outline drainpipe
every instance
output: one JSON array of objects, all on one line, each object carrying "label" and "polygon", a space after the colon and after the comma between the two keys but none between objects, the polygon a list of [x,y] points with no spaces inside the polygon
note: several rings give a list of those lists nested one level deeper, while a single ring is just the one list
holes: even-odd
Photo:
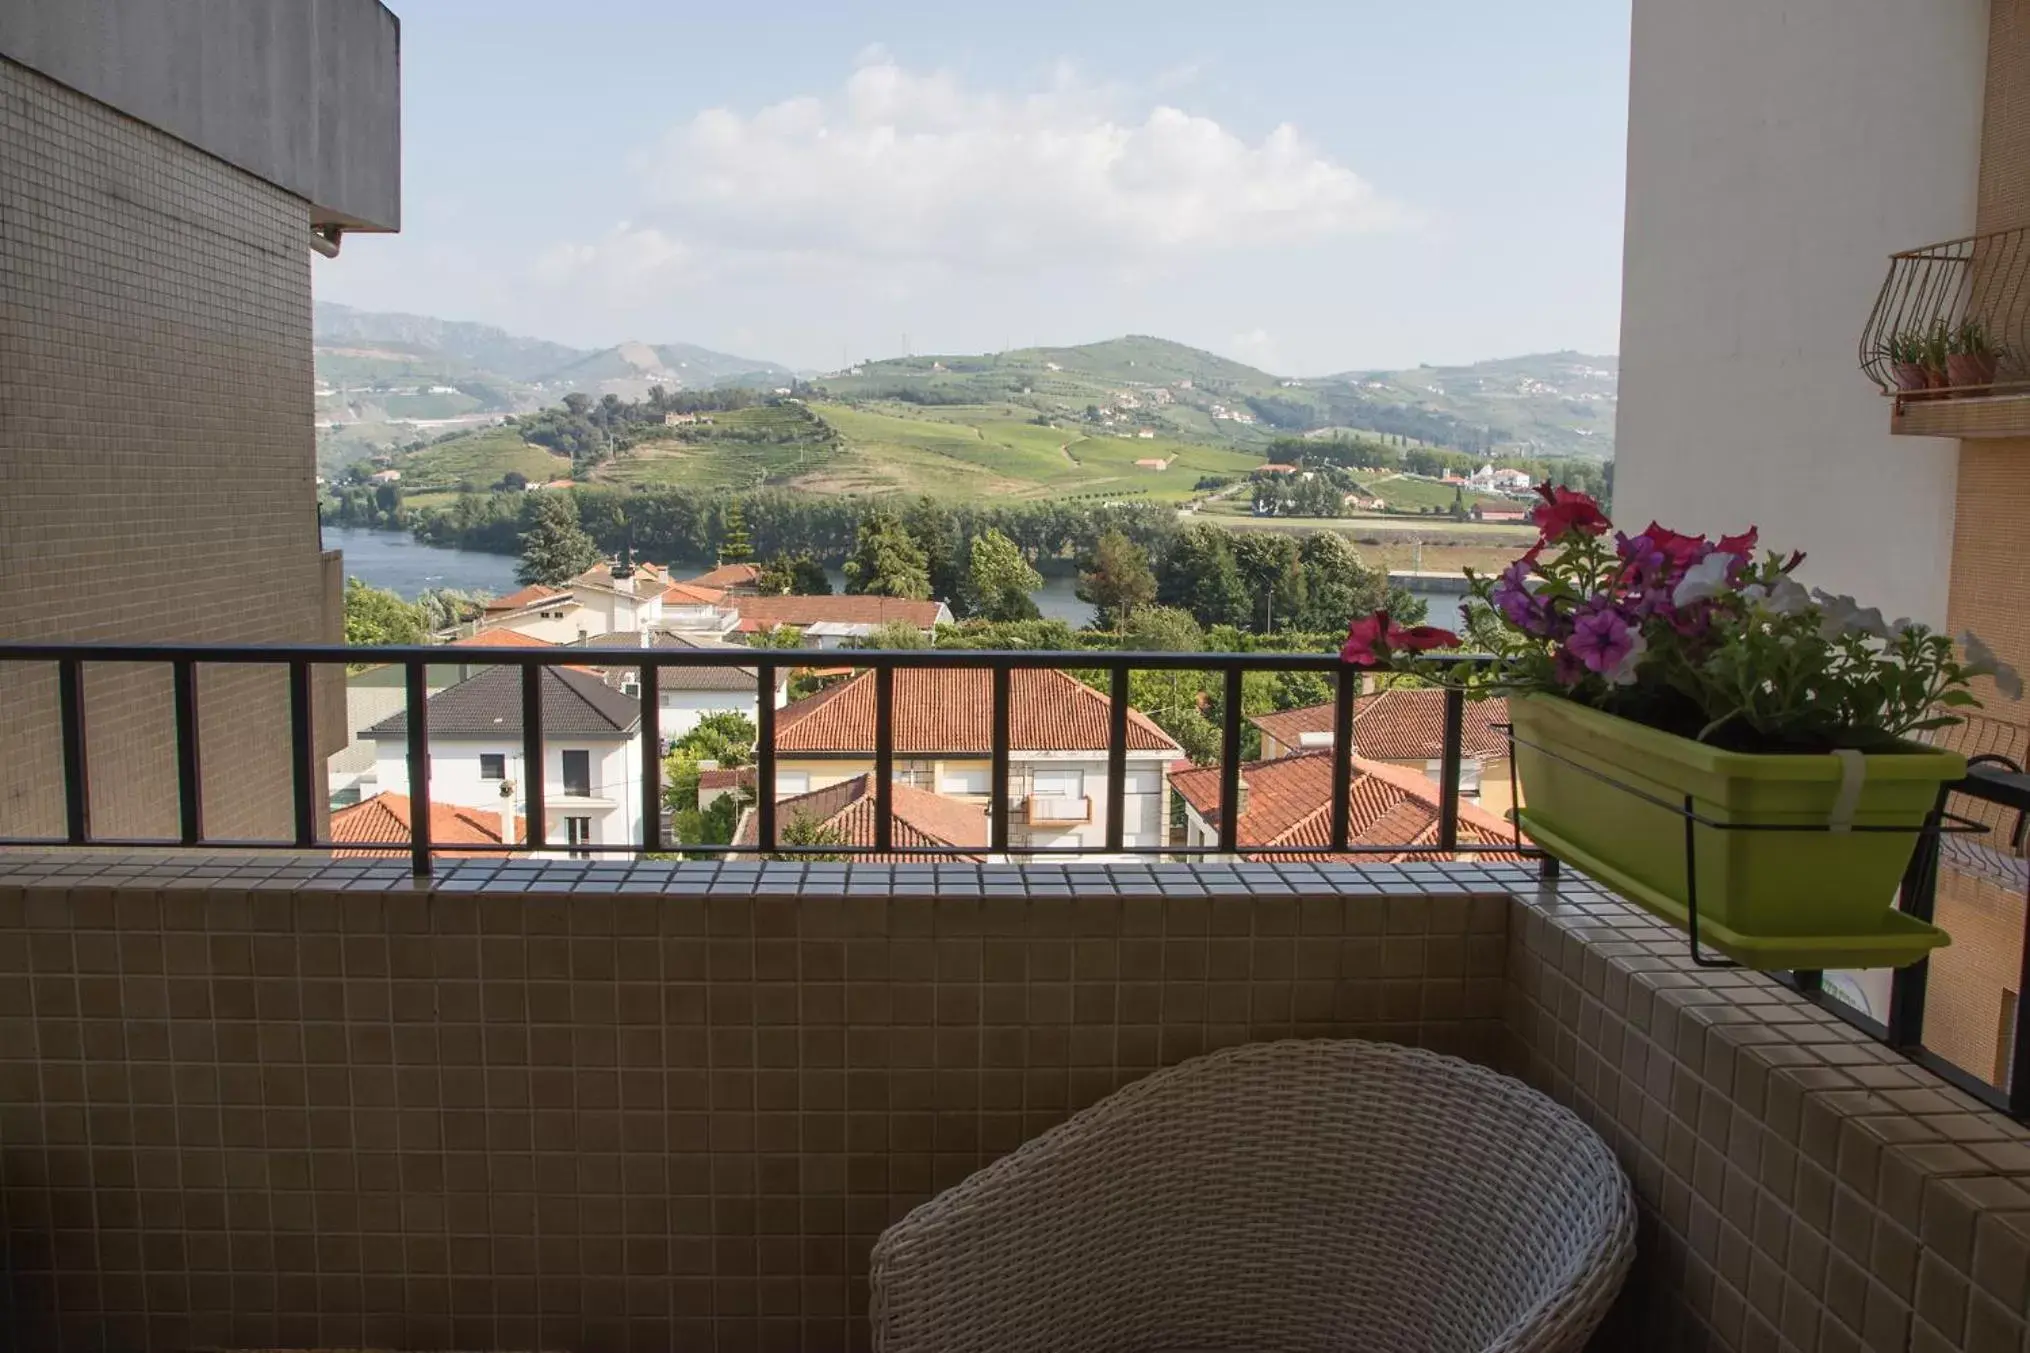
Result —
[{"label": "drainpipe", "polygon": [[310,233],[310,247],[325,258],[337,258],[341,247],[342,227],[335,225],[327,226],[313,226]]}]

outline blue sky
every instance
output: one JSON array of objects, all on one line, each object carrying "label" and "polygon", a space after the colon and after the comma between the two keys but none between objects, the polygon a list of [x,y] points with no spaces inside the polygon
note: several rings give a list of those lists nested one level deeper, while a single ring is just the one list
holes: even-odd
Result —
[{"label": "blue sky", "polygon": [[482,322],[577,345],[685,341],[814,369],[903,351],[964,352],[1155,333],[1295,375],[1617,344],[1629,0],[1441,0],[1257,5],[1037,0],[1019,7],[857,3],[705,6],[632,0],[391,0],[403,23],[405,229],[398,237],[355,237],[315,274],[320,298]]}]

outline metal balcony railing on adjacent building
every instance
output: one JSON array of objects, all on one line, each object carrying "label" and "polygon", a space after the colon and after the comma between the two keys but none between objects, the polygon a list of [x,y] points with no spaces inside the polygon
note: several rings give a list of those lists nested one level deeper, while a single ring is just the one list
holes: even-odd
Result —
[{"label": "metal balcony railing on adjacent building", "polygon": [[1945,241],[1895,254],[1860,338],[1860,367],[1895,404],[1894,431],[1955,436],[2021,435],[2030,425],[2030,229],[2020,228]]}]

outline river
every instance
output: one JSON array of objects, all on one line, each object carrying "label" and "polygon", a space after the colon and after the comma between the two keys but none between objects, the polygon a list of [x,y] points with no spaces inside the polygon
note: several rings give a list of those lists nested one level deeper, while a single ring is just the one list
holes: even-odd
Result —
[{"label": "river", "polygon": [[[407,533],[326,524],[323,529],[324,547],[343,550],[346,575],[359,577],[369,585],[392,590],[411,600],[425,590],[440,588],[504,594],[517,588],[514,557],[484,552],[421,545]],[[1091,621],[1095,610],[1075,596],[1076,580],[1068,575],[1046,577],[1043,587],[1032,594],[1043,617],[1062,619],[1076,629]],[[1458,596],[1419,592],[1430,604],[1430,624],[1456,624]],[[843,590],[844,576],[836,570],[827,570],[835,590]]]}]

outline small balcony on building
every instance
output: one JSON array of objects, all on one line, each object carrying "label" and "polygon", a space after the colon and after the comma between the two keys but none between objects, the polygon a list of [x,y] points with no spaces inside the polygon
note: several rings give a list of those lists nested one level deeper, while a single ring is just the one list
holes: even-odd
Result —
[{"label": "small balcony on building", "polygon": [[1891,430],[1902,435],[1960,438],[1994,438],[2030,436],[2030,229],[2018,228],[1946,241],[1894,254],[1860,341],[1861,368],[1892,401]]}]

